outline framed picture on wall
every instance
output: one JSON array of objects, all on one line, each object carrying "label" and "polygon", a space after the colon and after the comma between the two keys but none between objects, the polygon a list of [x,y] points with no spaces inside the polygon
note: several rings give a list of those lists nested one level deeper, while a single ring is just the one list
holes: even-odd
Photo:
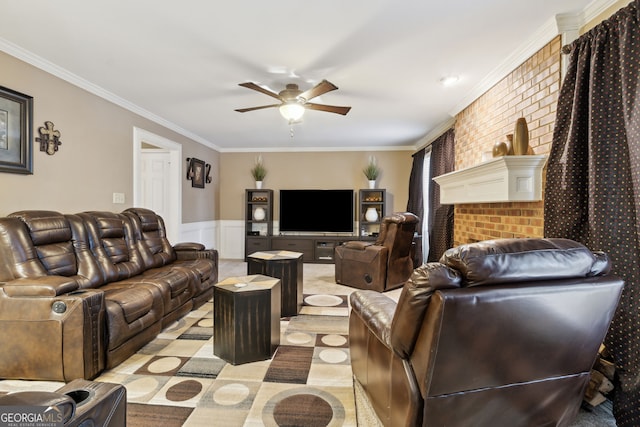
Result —
[{"label": "framed picture on wall", "polygon": [[0,172],[4,172],[24,174],[32,174],[32,131],[33,97],[0,86]]},{"label": "framed picture on wall", "polygon": [[193,174],[192,181],[192,187],[203,188],[205,187],[205,162],[199,159],[193,158],[192,161],[192,170]]}]

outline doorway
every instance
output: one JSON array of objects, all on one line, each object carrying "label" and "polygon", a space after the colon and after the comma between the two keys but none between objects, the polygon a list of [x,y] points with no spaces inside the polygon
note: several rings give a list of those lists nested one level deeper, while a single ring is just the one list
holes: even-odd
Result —
[{"label": "doorway", "polygon": [[153,210],[163,218],[167,231],[167,236],[170,242],[179,242],[182,220],[181,171],[182,146],[178,143],[134,126],[133,149],[133,179],[134,183],[133,194],[134,206],[147,208]]}]

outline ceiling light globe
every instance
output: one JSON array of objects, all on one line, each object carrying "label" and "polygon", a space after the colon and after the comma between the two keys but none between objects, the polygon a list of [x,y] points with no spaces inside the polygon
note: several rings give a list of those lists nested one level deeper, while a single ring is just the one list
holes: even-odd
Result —
[{"label": "ceiling light globe", "polygon": [[296,121],[302,118],[305,110],[304,106],[296,102],[290,102],[284,104],[279,107],[280,114],[287,120],[291,122],[292,121]]}]

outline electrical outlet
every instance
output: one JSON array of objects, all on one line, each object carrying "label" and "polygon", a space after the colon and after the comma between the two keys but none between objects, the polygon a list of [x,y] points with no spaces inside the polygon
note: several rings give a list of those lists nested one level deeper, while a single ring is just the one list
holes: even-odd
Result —
[{"label": "electrical outlet", "polygon": [[113,203],[116,204],[124,204],[125,202],[125,194],[123,193],[118,193],[114,192],[113,195]]}]

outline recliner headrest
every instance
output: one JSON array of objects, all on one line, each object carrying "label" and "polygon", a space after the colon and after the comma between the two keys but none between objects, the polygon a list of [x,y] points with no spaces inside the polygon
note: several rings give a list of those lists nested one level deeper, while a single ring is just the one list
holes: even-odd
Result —
[{"label": "recliner headrest", "polygon": [[463,245],[447,250],[441,258],[440,262],[459,271],[462,275],[465,286],[476,286],[489,284],[510,283],[538,280],[546,280],[599,275],[609,271],[610,263],[606,255],[601,253],[594,253],[582,244],[568,239],[552,238],[528,238],[524,239],[508,239],[492,240]]},{"label": "recliner headrest", "polygon": [[68,222],[64,215],[58,212],[52,211],[34,210],[22,211],[11,213],[9,217],[19,218],[27,227],[33,243],[36,246],[69,241],[72,237],[72,233]]}]

